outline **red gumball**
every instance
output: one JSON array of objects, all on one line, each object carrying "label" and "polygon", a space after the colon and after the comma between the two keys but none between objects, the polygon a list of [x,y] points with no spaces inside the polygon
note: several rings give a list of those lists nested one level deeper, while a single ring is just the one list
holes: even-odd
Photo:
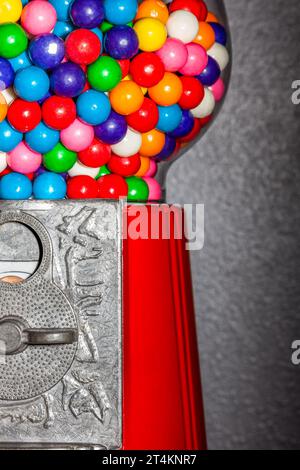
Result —
[{"label": "red gumball", "polygon": [[203,85],[201,83],[198,79],[194,77],[182,76],[180,79],[182,83],[183,87],[183,93],[178,104],[181,108],[186,110],[195,108],[201,103],[203,99],[205,94]]},{"label": "red gumball", "polygon": [[147,88],[152,87],[156,85],[163,79],[165,72],[165,68],[163,63],[159,57],[155,54],[151,52],[143,52],[136,56],[131,63],[130,68],[130,73],[134,81],[139,85]]},{"label": "red gumball", "polygon": [[33,181],[35,177],[35,173],[34,172],[26,174],[26,176],[27,176],[29,180]]},{"label": "red gumball", "polygon": [[96,199],[99,195],[99,190],[98,185],[96,180],[89,176],[81,175],[83,176],[77,176],[69,179],[67,183],[67,194],[68,198],[73,199]]},{"label": "red gumball", "polygon": [[127,197],[128,193],[128,188],[127,184],[125,180],[122,176],[114,174],[109,174],[111,175],[106,175],[100,178],[97,183],[98,183],[99,193],[99,197],[105,199],[118,199],[122,197]]},{"label": "red gumball", "polygon": [[95,138],[90,146],[86,149],[78,153],[78,157],[81,163],[89,167],[93,168],[97,168],[107,164],[111,157],[111,146],[107,145]]},{"label": "red gumball", "polygon": [[12,172],[12,170],[8,167],[0,173],[0,178]]},{"label": "red gumball", "polygon": [[196,16],[199,21],[205,21],[207,17],[208,10],[205,4],[202,0],[174,0],[170,5],[169,9],[170,13],[171,13],[178,10],[185,10],[190,12]]},{"label": "red gumball", "polygon": [[208,117],[200,118],[199,120],[201,124],[202,127],[204,127],[208,125],[211,121],[213,117],[212,113],[211,115],[207,116]]},{"label": "red gumball", "polygon": [[141,158],[138,154],[128,157],[121,157],[113,154],[107,166],[110,171],[115,174],[126,177],[132,176],[136,174],[139,170],[141,166]]},{"label": "red gumball", "polygon": [[7,118],[12,127],[18,131],[23,133],[28,132],[32,130],[41,122],[42,116],[40,105],[36,102],[30,102],[20,99],[16,99],[9,108]]},{"label": "red gumball", "polygon": [[65,42],[66,52],[67,57],[73,62],[79,64],[87,65],[92,63],[96,61],[100,55],[101,51],[101,42],[99,38],[96,34],[89,30],[85,29],[78,29],[69,34]]},{"label": "red gumball", "polygon": [[122,78],[124,78],[129,74],[130,66],[130,60],[126,59],[122,60],[117,60],[121,68],[122,74]]},{"label": "red gumball", "polygon": [[76,106],[74,102],[71,98],[67,98],[56,96],[52,96],[46,100],[43,104],[42,109],[42,114],[45,124],[54,129],[58,130],[62,130],[68,127],[73,123],[76,118]]},{"label": "red gumball", "polygon": [[139,110],[134,113],[127,116],[127,122],[130,127],[137,131],[142,133],[146,133],[150,131],[155,128],[159,120],[159,113],[158,108],[155,102],[149,98],[145,98],[142,106]]},{"label": "red gumball", "polygon": [[184,143],[188,143],[194,140],[199,134],[200,133],[203,126],[202,127],[201,120],[196,118],[194,120],[194,125],[192,131],[188,134],[180,139],[180,142],[184,144]]}]

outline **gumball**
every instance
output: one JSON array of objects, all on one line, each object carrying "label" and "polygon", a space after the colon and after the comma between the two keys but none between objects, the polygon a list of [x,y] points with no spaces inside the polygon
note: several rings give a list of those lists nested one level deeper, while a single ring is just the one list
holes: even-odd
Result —
[{"label": "gumball", "polygon": [[7,174],[1,178],[0,183],[0,198],[6,200],[25,200],[30,198],[32,194],[32,184],[29,178],[22,174],[14,172]]},{"label": "gumball", "polygon": [[111,145],[116,144],[121,141],[122,141],[125,136],[127,132],[127,125],[125,117],[120,115],[116,112],[112,111],[108,119],[104,123],[99,125],[94,128],[95,132],[95,136],[100,140],[107,144]]},{"label": "gumball", "polygon": [[158,162],[167,160],[167,159],[173,155],[176,149],[176,139],[167,135],[165,137],[165,143],[163,149],[158,153],[154,156],[155,160]]},{"label": "gumball", "polygon": [[159,113],[157,105],[149,98],[145,98],[142,105],[139,110],[134,113],[127,116],[127,122],[130,127],[138,132],[143,133],[150,131],[156,127],[159,119]]},{"label": "gumball", "polygon": [[39,176],[35,178],[33,185],[33,195],[35,199],[44,200],[55,200],[64,199],[66,195],[67,189],[67,185],[63,177],[55,173],[45,172]]},{"label": "gumball", "polygon": [[58,131],[50,128],[42,122],[36,127],[25,135],[25,141],[27,146],[33,150],[42,154],[48,153],[50,151],[58,144],[60,135]]},{"label": "gumball", "polygon": [[0,24],[0,57],[9,59],[14,58],[18,56],[24,52],[27,48],[28,40],[24,30],[18,24],[10,23]]},{"label": "gumball", "polygon": [[111,90],[120,82],[122,78],[122,74],[121,67],[115,59],[106,56],[102,56],[96,61],[88,67],[87,77],[90,84],[93,88],[99,91],[106,92]]},{"label": "gumball", "polygon": [[0,175],[1,175],[3,171],[7,168],[7,154],[3,152],[0,152]]},{"label": "gumball", "polygon": [[137,154],[129,157],[121,157],[113,154],[108,164],[108,168],[112,173],[120,175],[125,177],[132,176],[140,169],[141,163],[141,157]]},{"label": "gumball", "polygon": [[172,13],[169,18],[166,25],[169,37],[179,39],[185,44],[192,42],[197,36],[199,27],[199,23],[197,17],[189,11],[179,10]]},{"label": "gumball", "polygon": [[73,24],[69,22],[62,21],[58,21],[55,26],[54,30],[53,31],[54,34],[63,39],[65,39],[74,29],[75,28]]},{"label": "gumball", "polygon": [[78,153],[78,157],[81,163],[89,167],[94,168],[98,168],[108,163],[111,157],[111,149],[109,145],[107,145],[95,138],[90,146],[86,149]]},{"label": "gumball", "polygon": [[151,157],[155,156],[157,154],[163,149],[165,142],[165,135],[164,133],[159,131],[159,130],[154,129],[150,131],[150,132],[142,134],[142,144],[140,148],[140,154],[144,156]]},{"label": "gumball", "polygon": [[192,109],[196,107],[200,104],[204,97],[204,88],[197,78],[193,77],[184,76],[180,77],[183,87],[183,92],[178,104],[183,109]]},{"label": "gumball", "polygon": [[142,105],[144,101],[144,96],[139,86],[134,82],[129,80],[127,81],[122,81],[111,91],[110,96],[111,105],[116,112],[122,115],[128,115],[133,113],[139,110]]},{"label": "gumball", "polygon": [[83,176],[77,176],[69,179],[67,183],[67,195],[69,199],[93,199],[99,197],[99,189],[97,181],[89,176],[81,175]]},{"label": "gumball", "polygon": [[9,87],[13,84],[15,74],[12,66],[8,60],[0,57],[0,91],[2,91]]},{"label": "gumball", "polygon": [[213,111],[215,107],[215,101],[213,93],[207,88],[205,88],[205,92],[204,97],[201,103],[195,108],[191,110],[192,115],[196,118],[203,118],[209,116]]},{"label": "gumball", "polygon": [[128,187],[125,179],[119,175],[111,174],[100,177],[97,182],[99,193],[99,197],[105,199],[118,199],[122,197],[127,197],[128,191]]},{"label": "gumball", "polygon": [[139,6],[137,14],[135,19],[137,20],[150,17],[160,20],[162,23],[166,24],[167,21],[169,17],[169,12],[167,7],[163,1],[159,0],[144,0]]},{"label": "gumball", "polygon": [[186,63],[179,71],[182,75],[191,76],[199,75],[204,70],[208,63],[208,56],[206,50],[198,44],[192,43],[186,46],[188,51],[188,58]]},{"label": "gumball", "polygon": [[121,60],[117,60],[117,61],[120,66],[122,74],[122,79],[126,77],[129,73],[131,61],[127,59],[123,59]]},{"label": "gumball", "polygon": [[213,58],[218,64],[222,72],[225,68],[226,68],[230,60],[228,51],[227,50],[224,46],[218,43],[216,43],[207,51],[209,56]]},{"label": "gumball", "polygon": [[209,11],[208,11],[206,19],[206,22],[212,23],[211,22],[219,23],[219,21],[217,17],[213,12]]},{"label": "gumball", "polygon": [[199,134],[200,133],[203,126],[202,127],[201,120],[196,118],[194,120],[194,125],[192,130],[186,135],[180,138],[180,142],[183,143],[188,143],[193,141]]},{"label": "gumball", "polygon": [[74,102],[71,98],[67,98],[54,96],[47,99],[43,104],[42,109],[42,113],[43,119],[46,125],[54,129],[58,130],[62,130],[70,126],[74,121],[76,117],[76,106]]},{"label": "gumball", "polygon": [[111,23],[105,20],[104,20],[100,26],[101,30],[102,33],[104,34],[111,29],[114,25]]},{"label": "gumball", "polygon": [[52,71],[50,79],[51,90],[57,95],[59,96],[71,98],[78,96],[82,92],[84,88],[86,83],[86,79],[85,74],[81,67],[77,64],[70,62],[66,62],[59,65]]},{"label": "gumball", "polygon": [[199,79],[202,84],[203,85],[208,87],[212,85],[220,78],[221,72],[220,68],[217,62],[211,57],[208,58],[208,63],[205,69],[203,70],[201,74],[196,77]]},{"label": "gumball", "polygon": [[59,142],[52,150],[44,155],[43,163],[45,168],[53,172],[58,173],[62,173],[67,172],[73,167],[77,160],[77,156],[75,152],[73,152],[65,147]]},{"label": "gumball", "polygon": [[149,157],[140,156],[140,167],[138,171],[136,172],[134,176],[142,177],[146,175],[150,168],[151,160]]},{"label": "gumball", "polygon": [[209,25],[213,28],[215,36],[215,41],[220,44],[224,46],[226,45],[227,41],[227,33],[224,27],[218,23],[212,22],[210,22]]},{"label": "gumball", "polygon": [[111,106],[109,98],[103,93],[93,90],[89,90],[79,96],[76,106],[77,106],[77,114],[79,119],[88,124],[95,126],[100,124],[106,121],[110,114],[111,110]]},{"label": "gumball", "polygon": [[0,151],[5,152],[9,152],[13,150],[22,140],[23,136],[23,134],[12,128],[6,119],[4,119],[0,124]]},{"label": "gumball", "polygon": [[133,176],[125,179],[128,186],[128,200],[131,201],[147,201],[148,199],[149,193],[149,189],[147,183],[142,179],[138,177]]},{"label": "gumball", "polygon": [[111,146],[112,152],[117,155],[123,157],[129,157],[138,153],[139,153],[141,147],[142,141],[142,135],[139,133],[128,128],[125,137],[118,143]]},{"label": "gumball", "polygon": [[203,21],[199,23],[199,28],[197,37],[194,40],[194,42],[200,45],[205,49],[207,50],[211,48],[215,42],[215,35],[214,30],[211,26],[211,25]]},{"label": "gumball", "polygon": [[8,107],[7,103],[2,93],[0,93],[0,123],[5,119],[7,115]]},{"label": "gumball", "polygon": [[74,25],[80,28],[84,28],[91,29],[95,28],[103,22],[104,18],[104,12],[103,3],[98,0],[74,0],[71,6],[70,11],[70,16]]},{"label": "gumball", "polygon": [[64,146],[70,150],[75,152],[79,152],[86,149],[90,146],[93,141],[94,137],[94,132],[93,127],[86,124],[82,122],[75,118],[75,121],[67,128],[61,131],[61,141]]},{"label": "gumball", "polygon": [[136,32],[130,27],[126,25],[121,25],[119,26],[115,26],[108,31],[105,36],[104,45],[105,51],[112,57],[116,59],[130,59],[136,55],[139,49],[139,41]]},{"label": "gumball", "polygon": [[[147,177],[154,177],[156,175],[158,167],[156,161],[152,159],[148,159],[149,161],[149,168],[145,174],[144,176]],[[146,158],[148,157],[143,157]]]},{"label": "gumball", "polygon": [[153,18],[144,18],[137,21],[134,26],[134,29],[137,34],[139,41],[139,48],[143,51],[147,52],[151,52],[159,50],[165,44],[167,37],[167,30],[165,25],[160,20]]},{"label": "gumball", "polygon": [[223,78],[219,78],[211,87],[209,87],[210,90],[213,94],[215,101],[217,102],[221,101],[225,93],[225,85],[222,79]]},{"label": "gumball", "polygon": [[103,2],[105,14],[105,17],[107,21],[113,24],[120,25],[124,25],[130,22],[135,18],[138,8],[138,4],[137,0],[104,0]]},{"label": "gumball", "polygon": [[156,85],[163,79],[165,71],[164,65],[161,59],[155,54],[151,52],[145,52],[137,55],[132,61],[130,65],[130,73],[134,82],[143,87],[149,88]]},{"label": "gumball", "polygon": [[111,173],[107,167],[106,165],[105,165],[101,167],[96,178],[96,180],[97,180],[103,176],[105,176],[111,174]]},{"label": "gumball", "polygon": [[21,20],[22,27],[30,34],[35,36],[41,34],[50,33],[54,28],[56,23],[57,17],[56,11],[50,2],[42,0],[35,0],[29,2],[22,11]]},{"label": "gumball", "polygon": [[201,0],[174,0],[170,5],[169,10],[171,13],[175,11],[181,10],[185,10],[191,13],[197,17],[198,21],[203,21],[206,19],[208,11],[206,6],[204,2]]},{"label": "gumball", "polygon": [[180,122],[177,128],[173,131],[169,133],[170,136],[177,139],[182,137],[190,133],[194,126],[194,118],[192,113],[188,110],[184,110],[182,114],[182,117]]},{"label": "gumball", "polygon": [[163,132],[170,132],[176,129],[180,123],[181,121],[182,116],[182,112],[180,106],[176,105],[168,106],[160,106],[158,107],[159,113],[159,120],[157,125],[157,129]]},{"label": "gumball", "polygon": [[48,76],[46,72],[40,68],[33,66],[26,68],[21,70],[17,72],[14,83],[14,88],[17,95],[24,100],[31,102],[41,100],[48,93],[50,84]]},{"label": "gumball", "polygon": [[163,79],[159,82],[156,86],[149,88],[149,95],[158,105],[163,106],[170,106],[174,104],[177,104],[181,97],[183,91],[183,87],[180,79],[175,73],[166,72]]},{"label": "gumball", "polygon": [[31,42],[29,48],[29,55],[32,62],[38,67],[45,69],[51,69],[55,67],[61,63],[64,58],[65,54],[65,48],[63,40],[54,34],[44,34],[34,38]]},{"label": "gumball", "polygon": [[77,161],[72,168],[68,171],[68,175],[71,177],[82,176],[82,175],[91,177],[91,178],[95,179],[97,176],[99,172],[99,167],[97,168],[92,168],[82,164],[82,163]]},{"label": "gumball", "polygon": [[22,11],[22,4],[21,0],[0,0],[0,24],[7,23],[16,23],[19,19],[21,15]]},{"label": "gumball", "polygon": [[40,122],[42,117],[41,108],[37,102],[31,102],[25,101],[21,99],[16,99],[9,108],[7,118],[12,127],[18,131],[24,133],[30,131],[36,127]]},{"label": "gumball", "polygon": [[11,105],[11,104],[17,97],[13,88],[11,87],[7,89],[2,91],[1,93],[4,98],[5,99],[8,106]]},{"label": "gumball", "polygon": [[16,57],[11,59],[9,59],[9,61],[15,73],[16,72],[20,70],[31,66],[32,64],[26,51]]},{"label": "gumball", "polygon": [[20,142],[18,146],[17,146],[8,154],[7,158],[7,162],[9,166],[13,171],[24,174],[27,174],[31,172],[35,172],[40,166],[42,162],[42,157],[40,153],[35,152],[28,148],[24,142]]},{"label": "gumball", "polygon": [[73,1],[74,0],[49,0],[49,4],[50,2],[56,10],[57,18],[60,21],[68,21],[69,17],[70,7]]},{"label": "gumball", "polygon": [[188,51],[186,45],[181,41],[177,39],[168,38],[163,47],[159,50],[156,53],[163,63],[166,71],[171,72],[176,72],[180,69],[186,64],[188,57]]},{"label": "gumball", "polygon": [[101,42],[98,36],[93,32],[87,29],[80,29],[72,32],[67,38],[65,43],[66,49],[66,55],[73,63],[88,65],[96,61],[100,55],[101,51]]},{"label": "gumball", "polygon": [[149,191],[148,200],[151,201],[158,201],[162,199],[162,190],[160,185],[154,178],[148,177],[144,177],[143,179],[146,183],[148,187]]}]

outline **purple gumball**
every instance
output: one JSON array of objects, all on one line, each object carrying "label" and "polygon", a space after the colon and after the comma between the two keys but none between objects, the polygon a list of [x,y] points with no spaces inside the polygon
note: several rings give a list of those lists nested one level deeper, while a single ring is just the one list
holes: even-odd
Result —
[{"label": "purple gumball", "polygon": [[74,25],[80,28],[84,28],[91,29],[98,27],[104,20],[105,16],[104,8],[102,2],[98,0],[75,0],[71,7],[70,14],[72,21]]},{"label": "purple gumball", "polygon": [[54,69],[51,75],[50,81],[51,89],[56,95],[64,97],[71,98],[75,97],[81,94],[85,86],[86,82],[86,78],[85,74],[80,66],[76,64],[70,62],[66,62],[59,65]]},{"label": "purple gumball", "polygon": [[29,48],[29,54],[30,58],[35,65],[43,69],[51,69],[55,67],[61,63],[65,55],[65,50],[64,41],[60,38],[54,34],[45,34],[35,37],[31,42]]},{"label": "purple gumball", "polygon": [[108,119],[103,123],[95,127],[95,136],[102,141],[107,144],[112,145],[119,143],[125,136],[127,131],[127,123],[125,117],[113,111],[112,111]]}]

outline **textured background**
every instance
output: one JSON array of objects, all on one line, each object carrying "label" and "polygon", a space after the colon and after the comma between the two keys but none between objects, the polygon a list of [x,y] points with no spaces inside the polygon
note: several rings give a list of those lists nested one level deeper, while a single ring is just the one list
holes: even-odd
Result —
[{"label": "textured background", "polygon": [[291,365],[291,343],[300,337],[300,239],[300,160],[299,156],[300,106],[294,106],[291,101],[291,83],[300,77],[300,0],[225,0],[232,32],[234,59],[231,88],[223,109],[216,123],[195,148],[173,166],[169,179],[169,200],[181,203],[205,203],[205,247],[202,252],[192,253],[193,268],[209,447],[213,449],[239,449],[300,448],[300,369]]}]

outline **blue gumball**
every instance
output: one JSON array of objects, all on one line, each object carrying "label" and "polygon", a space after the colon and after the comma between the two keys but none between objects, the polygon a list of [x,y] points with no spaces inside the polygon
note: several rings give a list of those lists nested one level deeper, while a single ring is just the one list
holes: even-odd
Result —
[{"label": "blue gumball", "polygon": [[95,34],[97,35],[100,40],[101,44],[101,54],[103,51],[103,35],[102,31],[98,28],[93,28],[91,31]]},{"label": "blue gumball", "polygon": [[92,29],[98,27],[104,20],[104,10],[103,3],[98,0],[74,0],[71,6],[70,11],[70,15],[73,22],[76,27],[83,28]]},{"label": "blue gumball", "polygon": [[15,73],[13,68],[11,64],[7,59],[0,57],[0,91],[2,91],[9,87],[13,84],[14,80]]},{"label": "blue gumball", "polygon": [[48,34],[44,34],[36,37],[30,42],[29,51],[29,55],[31,60],[36,66],[46,70],[51,69],[55,67],[61,63],[64,58],[65,54],[65,50],[64,41],[60,38],[54,34],[50,33]]},{"label": "blue gumball", "polygon": [[208,56],[208,63],[206,67],[201,74],[197,76],[198,80],[203,84],[201,85],[208,87],[213,85],[219,78],[221,74],[220,66],[218,64],[212,57]]},{"label": "blue gumball", "polygon": [[176,139],[181,138],[189,134],[192,130],[194,126],[195,121],[193,116],[191,112],[187,110],[183,110],[182,115],[182,117],[179,125],[175,130],[168,134],[172,137]]},{"label": "blue gumball", "polygon": [[213,22],[208,23],[210,24],[210,25],[213,29],[215,34],[215,38],[216,42],[221,44],[224,46],[226,45],[227,41],[227,33],[225,29],[221,24]]},{"label": "blue gumball", "polygon": [[17,173],[12,172],[2,177],[0,181],[0,198],[6,200],[20,200],[29,199],[32,194],[32,184],[29,178],[23,174]]},{"label": "blue gumball", "polygon": [[139,49],[139,42],[138,37],[134,29],[126,25],[120,25],[112,28],[106,33],[104,42],[104,46],[107,53],[112,57],[118,60],[130,59],[136,55]]},{"label": "blue gumball", "polygon": [[138,0],[104,0],[103,5],[104,5],[105,15],[106,20],[111,23],[117,25],[124,25],[132,21],[135,17],[137,12],[138,6]]},{"label": "blue gumball", "polygon": [[44,98],[49,91],[50,83],[47,73],[43,69],[33,66],[20,70],[16,75],[14,83],[15,93],[21,98],[27,101],[33,102],[34,101],[38,101]]},{"label": "blue gumball", "polygon": [[10,59],[9,60],[15,72],[19,72],[18,71],[31,66],[32,64],[26,51],[14,58]]},{"label": "blue gumball", "polygon": [[74,25],[70,22],[60,21],[58,21],[55,26],[53,33],[59,37],[63,39],[64,39],[75,29]]},{"label": "blue gumball", "polygon": [[57,17],[59,21],[69,21],[70,9],[71,3],[72,5],[73,0],[49,0],[49,3],[51,3],[55,9],[57,14]]},{"label": "blue gumball", "polygon": [[168,106],[158,106],[159,114],[159,121],[156,127],[161,131],[164,132],[171,132],[175,130],[179,125],[181,121],[182,117],[182,111],[180,107],[181,106],[174,104],[176,105]]},{"label": "blue gumball", "polygon": [[111,107],[109,98],[103,93],[92,90],[89,90],[84,93],[80,95],[77,101],[77,114],[80,119],[84,122],[93,126],[96,126],[106,121],[109,117],[111,111]]},{"label": "blue gumball", "polygon": [[154,159],[158,162],[167,160],[168,158],[172,156],[176,149],[176,139],[171,137],[168,135],[166,135],[164,147],[161,152],[154,157]]},{"label": "blue gumball", "polygon": [[33,194],[36,199],[43,200],[52,200],[65,199],[67,190],[67,185],[65,179],[59,174],[45,171],[41,174],[35,178],[33,185]]},{"label": "blue gumball", "polygon": [[34,151],[38,153],[44,154],[49,152],[58,144],[60,136],[59,131],[52,129],[47,126],[42,122],[30,132],[26,133],[25,140],[27,145]]},{"label": "blue gumball", "polygon": [[9,152],[13,150],[22,140],[23,138],[23,134],[17,131],[13,128],[10,125],[6,119],[0,123],[0,151],[5,152]]}]

